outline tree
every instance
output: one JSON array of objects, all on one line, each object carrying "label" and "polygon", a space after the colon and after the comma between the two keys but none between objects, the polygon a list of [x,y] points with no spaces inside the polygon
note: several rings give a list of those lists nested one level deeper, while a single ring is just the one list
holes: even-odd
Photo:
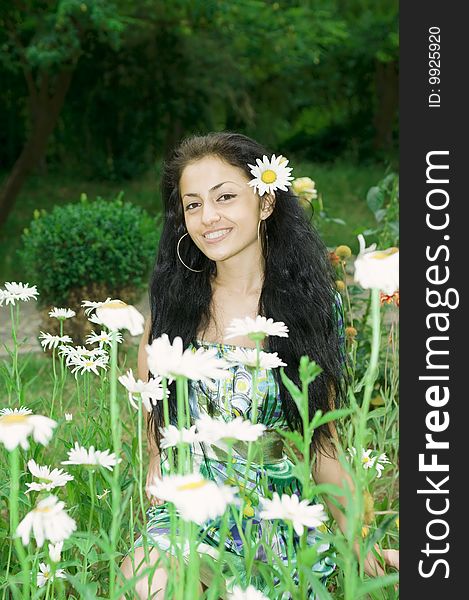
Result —
[{"label": "tree", "polygon": [[44,156],[49,138],[57,123],[77,63],[83,52],[92,51],[93,39],[116,47],[127,22],[121,7],[120,14],[115,4],[107,0],[62,0],[55,2],[44,0],[17,1],[3,4],[0,13],[0,62],[11,71],[23,71],[28,93],[29,132],[23,148],[11,171],[0,188],[0,226],[4,223],[27,176],[38,164]]}]

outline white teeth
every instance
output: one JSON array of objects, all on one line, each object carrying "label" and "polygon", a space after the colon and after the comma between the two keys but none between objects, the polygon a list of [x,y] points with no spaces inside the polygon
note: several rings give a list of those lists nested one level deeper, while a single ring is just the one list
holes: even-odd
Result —
[{"label": "white teeth", "polygon": [[208,239],[215,239],[220,237],[224,235],[229,231],[231,231],[228,229],[224,229],[226,230],[221,230],[216,232],[205,234],[204,237]]}]

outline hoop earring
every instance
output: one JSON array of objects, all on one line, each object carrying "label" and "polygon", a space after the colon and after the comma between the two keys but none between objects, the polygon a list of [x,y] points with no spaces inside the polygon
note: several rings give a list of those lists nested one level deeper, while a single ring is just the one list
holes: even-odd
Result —
[{"label": "hoop earring", "polygon": [[205,270],[205,269],[200,270],[196,270],[192,268],[185,264],[180,255],[179,248],[182,240],[187,234],[188,236],[188,232],[186,232],[186,233],[182,235],[178,241],[177,246],[177,254],[180,261],[185,267],[193,272],[201,272]]}]

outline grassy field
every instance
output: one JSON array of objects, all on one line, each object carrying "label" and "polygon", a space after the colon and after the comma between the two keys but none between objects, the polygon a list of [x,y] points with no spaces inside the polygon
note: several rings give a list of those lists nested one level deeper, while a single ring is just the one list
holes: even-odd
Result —
[{"label": "grassy field", "polygon": [[[111,199],[123,189],[125,199],[143,207],[152,215],[156,215],[160,210],[159,177],[159,168],[144,177],[133,181],[121,182],[88,181],[59,174],[35,175],[28,180],[20,194],[5,226],[0,231],[0,281],[20,281],[24,279],[24,274],[16,253],[21,245],[21,234],[31,221],[35,209],[43,209],[50,210],[54,205],[75,202],[79,199],[81,193],[86,193],[90,199],[98,195]],[[298,163],[294,167],[295,177],[309,176],[316,182],[316,187],[322,195],[324,207],[329,216],[343,219],[347,225],[323,224],[322,229],[324,240],[328,246],[333,247],[339,244],[348,244],[355,253],[358,248],[356,237],[358,233],[374,225],[374,216],[368,208],[365,200],[368,189],[382,179],[386,172],[386,165],[379,163],[361,166],[343,162],[331,164]]]}]

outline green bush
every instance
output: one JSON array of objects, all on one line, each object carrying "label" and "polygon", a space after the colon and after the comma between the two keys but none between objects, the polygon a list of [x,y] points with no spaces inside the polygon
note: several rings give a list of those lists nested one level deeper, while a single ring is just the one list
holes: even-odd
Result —
[{"label": "green bush", "polygon": [[[160,230],[158,222],[141,208],[122,201],[122,191],[113,201],[107,201],[99,197],[94,201],[89,201],[83,193],[80,202],[54,207],[50,213],[35,211],[34,219],[23,234],[23,248],[19,251],[29,280],[38,286],[40,305],[65,305],[78,290],[99,288],[104,294],[117,295],[127,289],[127,297],[123,297],[123,301],[136,301],[148,283],[148,278],[156,253]],[[96,301],[102,298],[89,298]]]}]

